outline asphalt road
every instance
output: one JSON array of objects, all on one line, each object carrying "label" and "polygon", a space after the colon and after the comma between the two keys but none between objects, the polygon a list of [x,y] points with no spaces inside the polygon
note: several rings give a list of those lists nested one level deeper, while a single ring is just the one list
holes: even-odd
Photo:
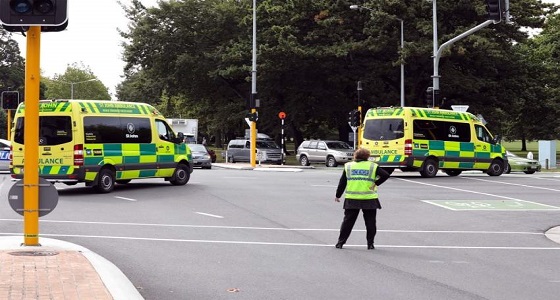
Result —
[{"label": "asphalt road", "polygon": [[[68,241],[88,248],[113,262],[125,273],[146,299],[509,299],[557,299],[560,292],[560,246],[543,235],[549,228],[560,225],[560,173],[512,174],[494,177],[475,172],[455,177],[443,175],[430,179],[420,178],[417,173],[404,174],[397,171],[379,190],[383,208],[378,214],[378,232],[375,251],[367,251],[363,221],[359,220],[349,241],[343,250],[334,248],[343,214],[342,203],[334,203],[334,194],[342,168],[305,170],[298,172],[269,172],[212,168],[208,170],[195,170],[187,186],[175,187],[162,180],[144,180],[117,187],[112,194],[98,195],[82,185],[70,187],[58,184],[59,202],[55,210],[40,220],[40,236]],[[17,235],[22,233],[22,217],[13,212],[5,200],[0,205],[0,235]],[[7,175],[0,175],[1,198],[7,199],[7,191],[12,184]]]}]

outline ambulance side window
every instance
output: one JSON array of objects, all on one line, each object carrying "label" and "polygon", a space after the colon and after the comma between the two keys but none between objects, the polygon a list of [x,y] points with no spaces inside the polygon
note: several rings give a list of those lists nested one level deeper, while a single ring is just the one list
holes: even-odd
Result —
[{"label": "ambulance side window", "polygon": [[477,138],[479,141],[486,142],[490,143],[492,140],[490,133],[484,127],[479,125],[475,125],[475,129]]},{"label": "ambulance side window", "polygon": [[175,135],[172,129],[164,122],[160,120],[155,120],[158,133],[158,136],[163,140],[167,141],[174,142],[176,139]]}]

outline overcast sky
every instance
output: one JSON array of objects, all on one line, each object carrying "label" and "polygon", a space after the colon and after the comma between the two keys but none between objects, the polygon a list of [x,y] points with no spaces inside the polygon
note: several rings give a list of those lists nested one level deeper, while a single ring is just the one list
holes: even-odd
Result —
[{"label": "overcast sky", "polygon": [[[69,24],[67,30],[61,32],[41,33],[41,57],[40,64],[43,75],[51,77],[57,74],[63,74],[68,66],[74,63],[81,63],[92,70],[93,74],[107,86],[112,97],[115,98],[115,87],[123,80],[122,76],[124,64],[122,60],[122,49],[121,44],[123,40],[117,32],[117,28],[125,30],[128,22],[121,7],[117,4],[117,0],[69,0]],[[19,42],[22,56],[26,56],[26,38],[19,34],[14,34],[14,38]],[[156,5],[158,0],[140,0],[147,7]],[[560,0],[546,0],[542,2],[553,2],[560,5]],[[121,2],[128,4],[128,0],[121,0]]]},{"label": "overcast sky", "polygon": [[[110,95],[114,98],[115,88],[122,80],[124,64],[122,60],[122,38],[117,31],[117,27],[125,31],[128,21],[116,0],[69,0],[68,9],[69,24],[66,30],[59,32],[47,32],[41,34],[41,55],[40,62],[42,74],[49,77],[59,74],[64,74],[68,65],[76,63],[89,67],[95,76],[100,79],[103,84],[109,88]],[[12,37],[19,42],[22,55],[25,59],[27,40],[22,34],[14,33]],[[140,0],[147,7],[156,5],[157,0]],[[120,0],[124,3],[131,3],[126,0]]]}]

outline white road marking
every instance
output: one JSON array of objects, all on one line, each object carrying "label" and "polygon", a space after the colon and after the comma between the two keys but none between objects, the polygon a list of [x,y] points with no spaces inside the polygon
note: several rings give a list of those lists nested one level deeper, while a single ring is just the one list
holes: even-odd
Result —
[{"label": "white road marking", "polygon": [[507,185],[512,185],[517,186],[530,188],[537,189],[547,190],[551,191],[555,191],[560,192],[560,189],[555,189],[543,187],[534,186],[522,184],[520,184],[505,182],[490,180],[476,178],[468,177],[463,177],[464,179],[481,181],[486,182],[502,184]]},{"label": "white road marking", "polygon": [[395,179],[412,183],[424,185],[441,188],[471,193],[489,196],[506,199],[513,200],[521,201],[521,199],[520,199],[509,197],[493,194],[474,191],[457,188],[451,187],[432,184],[427,183],[423,182],[419,182],[411,180],[399,178],[395,178]]},{"label": "white road marking", "polygon": [[[341,229],[335,228],[331,229],[327,228],[293,228],[271,227],[257,227],[235,226],[203,225],[171,224],[143,223],[104,222],[82,221],[52,220],[41,220],[41,223],[61,223],[84,224],[109,225],[141,226],[166,227],[191,228],[202,228],[225,229],[257,230],[284,231],[318,231],[337,232]],[[527,235],[544,235],[544,233],[538,232],[521,232],[499,231],[455,231],[433,230],[382,230],[378,229],[377,232],[406,233],[424,233],[429,234],[433,233],[454,234],[504,234]],[[17,222],[23,222],[23,219],[0,219],[0,221]],[[365,232],[365,229],[355,229],[352,231],[361,232]]]},{"label": "white road marking", "polygon": [[130,198],[129,198],[118,196],[114,196],[114,198],[116,198],[124,200],[136,202],[138,200]]},{"label": "white road marking", "polygon": [[222,216],[211,214],[200,212],[196,212],[194,213],[198,214],[211,217],[218,218],[225,218]]},{"label": "white road marking", "polygon": [[[53,234],[40,234],[44,237],[62,237],[85,238],[113,239],[128,240],[156,241],[159,242],[173,242],[196,243],[227,244],[260,245],[293,246],[318,247],[335,247],[331,244],[320,244],[298,243],[263,242],[247,241],[206,240],[176,239],[154,238],[135,237],[115,236],[82,235]],[[429,246],[415,245],[385,245],[375,244],[376,248],[392,248],[415,249],[441,249],[464,250],[560,250],[560,247],[514,247],[492,246],[441,246],[433,245]],[[21,233],[0,233],[0,235],[21,236]],[[365,248],[365,245],[353,245],[345,244],[346,248],[350,247]]]}]

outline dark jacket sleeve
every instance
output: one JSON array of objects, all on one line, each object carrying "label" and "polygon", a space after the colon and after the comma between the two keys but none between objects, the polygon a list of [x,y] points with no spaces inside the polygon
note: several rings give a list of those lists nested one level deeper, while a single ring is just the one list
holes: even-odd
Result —
[{"label": "dark jacket sleeve", "polygon": [[340,198],[344,192],[345,189],[347,184],[347,179],[345,171],[343,169],[342,175],[340,178],[336,193],[336,198]]},{"label": "dark jacket sleeve", "polygon": [[376,170],[376,175],[379,176],[379,179],[375,181],[375,184],[378,186],[385,182],[390,176],[390,174],[382,168],[378,167]]}]

